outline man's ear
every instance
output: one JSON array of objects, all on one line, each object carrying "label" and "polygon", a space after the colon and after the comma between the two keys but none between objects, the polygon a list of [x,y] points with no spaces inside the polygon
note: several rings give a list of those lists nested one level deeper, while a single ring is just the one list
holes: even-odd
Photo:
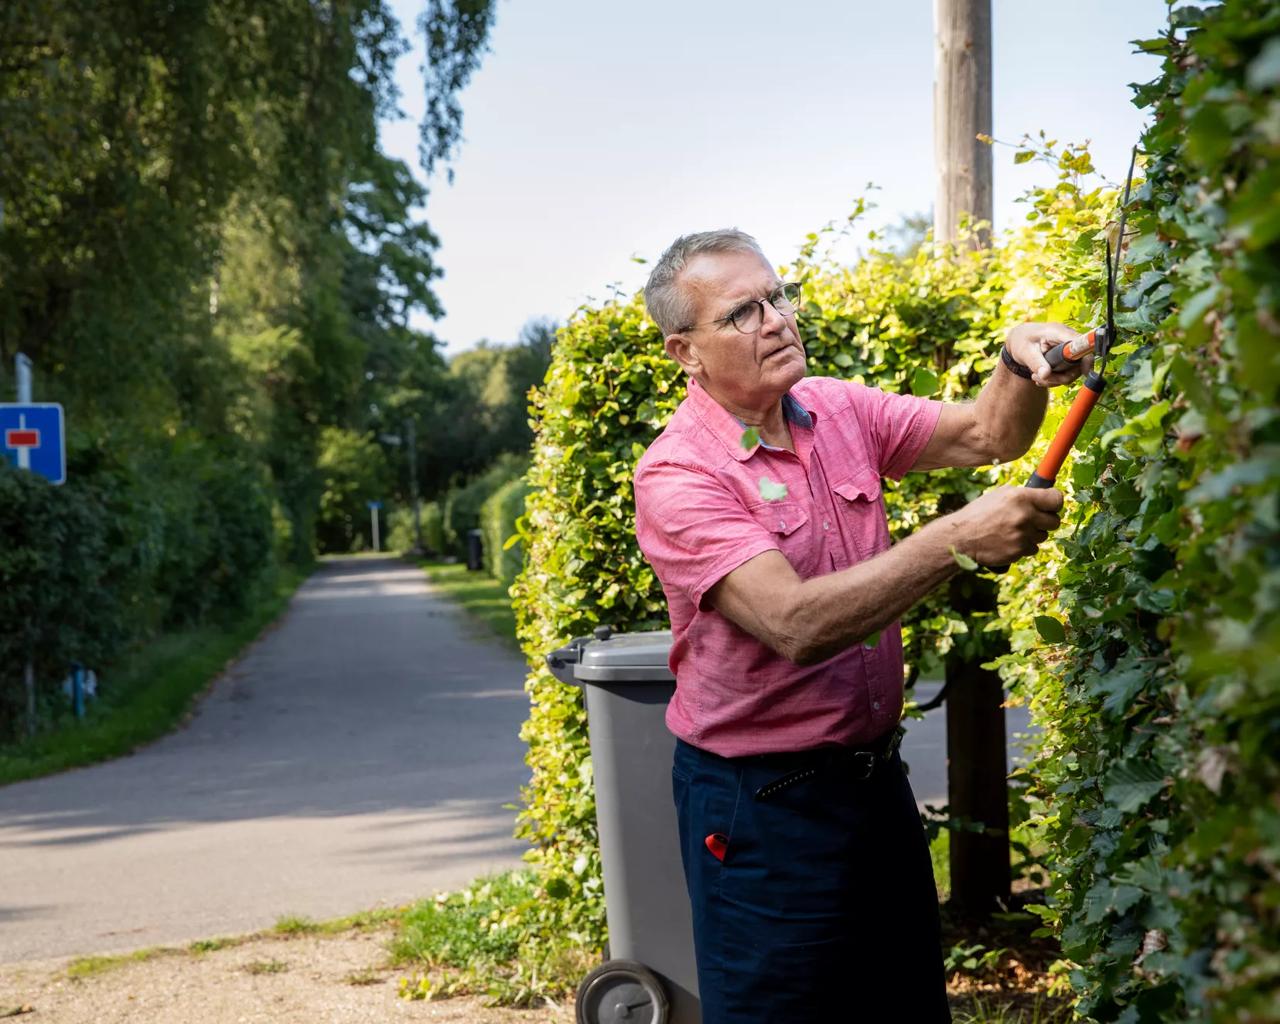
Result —
[{"label": "man's ear", "polygon": [[664,343],[665,351],[675,361],[692,377],[701,371],[701,362],[693,343],[685,334],[677,333],[666,336]]}]

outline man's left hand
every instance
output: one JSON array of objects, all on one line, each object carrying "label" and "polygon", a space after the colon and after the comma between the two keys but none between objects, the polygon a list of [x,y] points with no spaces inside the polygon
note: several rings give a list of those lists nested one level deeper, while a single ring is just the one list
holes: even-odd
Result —
[{"label": "man's left hand", "polygon": [[1060,343],[1080,338],[1081,334],[1059,323],[1023,323],[1011,329],[1006,339],[1006,344],[1013,358],[1031,371],[1033,382],[1042,387],[1056,387],[1072,382],[1092,368],[1094,354],[1090,353],[1075,362],[1068,361],[1059,371],[1052,371],[1044,357],[1045,353]]}]

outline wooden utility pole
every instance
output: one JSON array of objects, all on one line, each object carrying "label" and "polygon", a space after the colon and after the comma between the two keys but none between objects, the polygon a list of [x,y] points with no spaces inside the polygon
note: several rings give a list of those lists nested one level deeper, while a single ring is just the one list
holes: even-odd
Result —
[{"label": "wooden utility pole", "polygon": [[992,217],[992,155],[990,145],[979,141],[977,135],[992,135],[991,0],[935,0],[935,47],[934,132],[936,179],[935,238],[940,241],[953,241],[962,213],[989,223]]},{"label": "wooden utility pole", "polygon": [[[946,659],[948,763],[948,798],[951,816],[982,825],[983,832],[954,831],[950,841],[951,904],[962,913],[986,914],[1009,902],[1010,886],[1004,697],[999,675],[980,666],[997,652],[985,652],[965,658],[954,654]],[[992,134],[991,0],[935,0],[935,56],[934,132],[936,172],[935,239],[954,242],[962,216],[989,224],[992,218],[992,148],[977,137]],[[950,604],[978,630],[996,608],[996,587],[966,573],[952,582]],[[972,244],[985,247],[990,237],[985,229],[972,239]]]}]

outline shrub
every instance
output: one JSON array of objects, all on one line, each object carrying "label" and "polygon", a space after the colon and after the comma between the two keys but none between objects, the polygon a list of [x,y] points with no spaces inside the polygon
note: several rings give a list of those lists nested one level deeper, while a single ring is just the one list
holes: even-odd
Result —
[{"label": "shrub", "polygon": [[439,554],[444,553],[446,549],[443,524],[443,511],[440,502],[430,502],[423,505],[421,516],[421,525],[424,545],[428,552]]},{"label": "shrub", "polygon": [[[1241,0],[1205,8],[1177,7],[1166,35],[1138,44],[1165,57],[1162,76],[1137,90],[1137,103],[1155,114],[1142,142],[1147,164],[1131,210],[1120,324],[1131,331],[1113,357],[1100,438],[1077,458],[1070,474],[1076,497],[1060,554],[1049,553],[1039,580],[1025,576],[1020,598],[1007,606],[1020,651],[1041,644],[1043,658],[1010,658],[1010,671],[1030,673],[1035,712],[1046,728],[1045,750],[1035,769],[1047,807],[1039,822],[1054,876],[1043,916],[1059,930],[1082,1014],[1102,1022],[1280,1020],[1280,652],[1280,612],[1275,597],[1280,571],[1280,454],[1277,410],[1280,406],[1280,226],[1274,199],[1280,183],[1280,136],[1269,126],[1280,81],[1280,12],[1263,0]],[[1097,237],[1063,234],[1042,254],[1047,263],[1097,244]]]},{"label": "shrub", "polygon": [[416,543],[412,506],[398,506],[390,510],[386,518],[387,530],[385,545],[386,550],[403,554],[412,550]]},{"label": "shrub", "polygon": [[499,487],[482,505],[480,518],[483,537],[485,568],[493,577],[509,587],[520,571],[523,561],[523,546],[517,533],[518,521],[524,514],[529,487],[523,479],[514,479]]},{"label": "shrub", "polygon": [[484,471],[463,485],[450,490],[443,501],[443,527],[445,550],[459,558],[465,558],[467,553],[467,535],[470,530],[481,528],[480,515],[483,504],[499,487],[522,476],[528,467],[528,457],[509,453],[502,454]]},{"label": "shrub", "polygon": [[0,464],[0,532],[6,539],[0,551],[0,612],[8,626],[0,632],[0,739],[15,736],[26,710],[21,671],[29,656],[36,670],[38,709],[43,719],[73,661],[103,671],[131,644],[165,627],[237,611],[273,571],[275,535],[271,505],[261,473],[232,446],[217,446],[182,432],[163,446],[143,438],[122,439],[105,430],[75,432],[69,437],[68,482],[56,488],[39,477]]}]

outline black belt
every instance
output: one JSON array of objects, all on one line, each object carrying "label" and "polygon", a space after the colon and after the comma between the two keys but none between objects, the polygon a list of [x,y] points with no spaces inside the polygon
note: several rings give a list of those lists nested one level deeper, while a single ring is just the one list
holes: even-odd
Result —
[{"label": "black belt", "polygon": [[757,755],[746,758],[750,763],[774,767],[786,774],[756,789],[754,795],[757,800],[767,800],[779,792],[824,772],[834,772],[853,781],[865,781],[875,773],[876,769],[892,760],[900,745],[905,729],[899,726],[872,743],[857,747],[827,747],[792,753],[777,753]]}]

